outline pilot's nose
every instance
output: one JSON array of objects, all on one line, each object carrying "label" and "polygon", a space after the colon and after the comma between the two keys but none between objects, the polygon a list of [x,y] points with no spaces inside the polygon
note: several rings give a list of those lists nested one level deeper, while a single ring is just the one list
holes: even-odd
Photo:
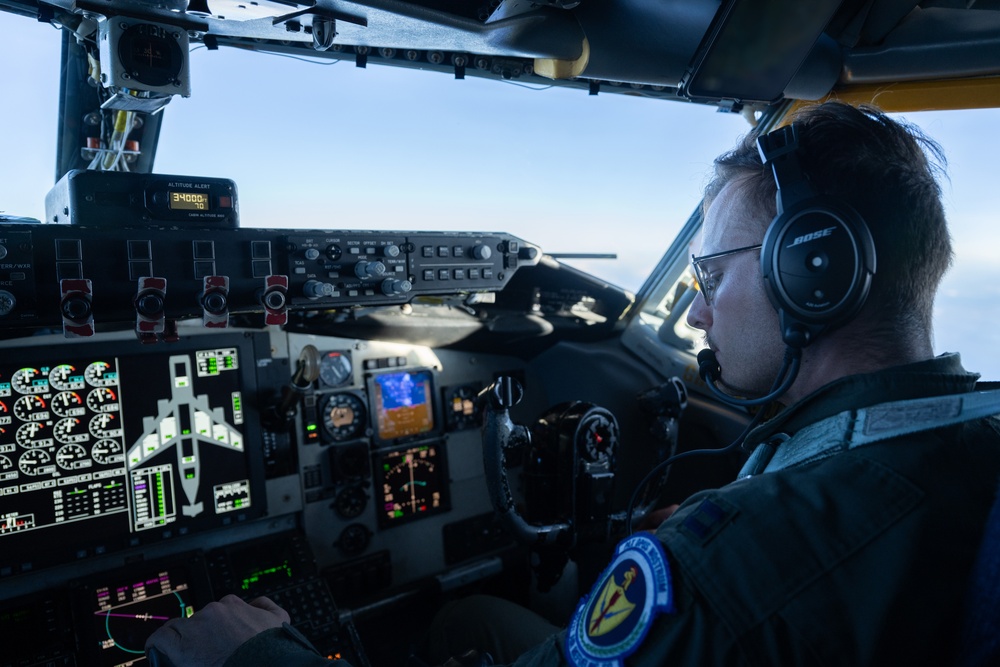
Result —
[{"label": "pilot's nose", "polygon": [[691,305],[688,311],[686,319],[688,324],[695,328],[707,331],[712,323],[712,316],[711,309],[706,303],[703,294],[699,291]]}]

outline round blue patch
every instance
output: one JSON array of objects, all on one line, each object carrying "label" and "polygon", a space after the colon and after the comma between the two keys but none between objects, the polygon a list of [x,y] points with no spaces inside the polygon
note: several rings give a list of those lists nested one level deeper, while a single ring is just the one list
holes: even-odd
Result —
[{"label": "round blue patch", "polygon": [[627,538],[618,545],[613,561],[598,579],[589,596],[582,599],[575,612],[566,635],[566,654],[569,662],[577,667],[621,667],[624,658],[635,652],[641,644],[658,613],[673,611],[673,593],[669,567],[661,543],[650,534],[641,533]]}]

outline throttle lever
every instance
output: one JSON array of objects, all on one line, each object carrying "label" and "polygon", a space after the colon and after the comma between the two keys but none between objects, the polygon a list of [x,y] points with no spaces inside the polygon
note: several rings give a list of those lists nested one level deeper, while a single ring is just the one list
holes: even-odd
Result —
[{"label": "throttle lever", "polygon": [[519,541],[537,547],[559,545],[565,547],[572,546],[572,526],[568,522],[546,525],[533,525],[528,523],[517,510],[510,488],[504,463],[504,454],[506,450],[530,444],[531,436],[527,428],[513,423],[509,416],[509,410],[523,398],[523,388],[516,379],[506,376],[502,376],[480,394],[487,398],[483,432],[483,446],[484,470],[491,502],[500,519],[513,533]]}]

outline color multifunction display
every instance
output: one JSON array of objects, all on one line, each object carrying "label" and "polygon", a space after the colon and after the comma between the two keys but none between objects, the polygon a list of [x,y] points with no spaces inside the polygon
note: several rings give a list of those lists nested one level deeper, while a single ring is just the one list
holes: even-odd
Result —
[{"label": "color multifunction display", "polygon": [[0,364],[0,551],[16,554],[19,545],[61,545],[67,535],[108,538],[105,549],[142,542],[144,533],[169,537],[206,524],[221,523],[227,515],[249,512],[255,503],[247,445],[244,363],[252,363],[237,346],[204,346],[136,354],[79,353],[80,348],[54,348],[68,357],[32,362]]}]

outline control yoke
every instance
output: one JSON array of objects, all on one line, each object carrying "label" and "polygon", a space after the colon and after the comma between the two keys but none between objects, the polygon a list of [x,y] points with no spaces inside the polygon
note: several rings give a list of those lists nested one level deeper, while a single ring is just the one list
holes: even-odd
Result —
[{"label": "control yoke", "polygon": [[[523,396],[522,386],[511,377],[500,377],[480,394],[486,404],[483,437],[485,475],[492,504],[503,522],[518,540],[540,551],[568,551],[581,544],[605,542],[628,531],[651,510],[666,479],[665,471],[644,481],[629,504],[637,507],[611,512],[618,461],[619,428],[615,417],[606,409],[580,401],[563,403],[549,408],[530,428],[512,423],[508,412]],[[668,459],[676,450],[679,420],[687,403],[686,387],[678,378],[672,378],[662,385],[640,393],[637,400],[642,411],[654,421],[650,430],[659,462]],[[511,491],[506,470],[514,461],[523,461],[523,502],[519,509]]]},{"label": "control yoke", "polygon": [[491,503],[503,522],[514,534],[519,541],[534,546],[555,546],[570,547],[572,540],[572,526],[568,521],[549,525],[530,525],[518,511],[508,481],[505,465],[505,452],[523,449],[531,445],[531,433],[525,426],[516,425],[510,420],[509,409],[521,401],[524,389],[514,378],[504,376],[482,391],[486,399],[486,407],[483,431],[483,450],[485,475]]}]

